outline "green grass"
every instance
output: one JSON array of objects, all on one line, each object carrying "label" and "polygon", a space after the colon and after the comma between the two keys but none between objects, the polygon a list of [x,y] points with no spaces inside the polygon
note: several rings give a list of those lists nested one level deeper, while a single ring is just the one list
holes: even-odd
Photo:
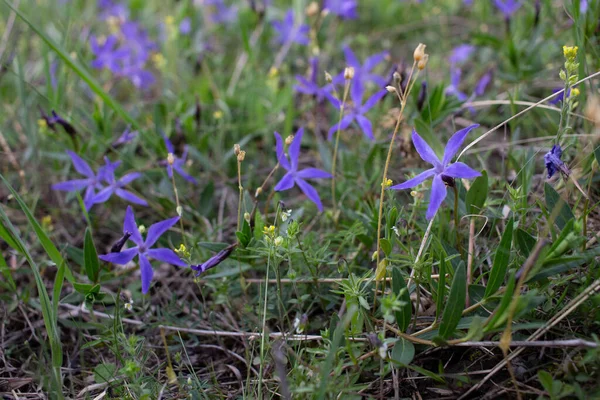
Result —
[{"label": "green grass", "polygon": [[[125,0],[130,20],[139,22],[158,45],[147,63],[156,80],[143,91],[107,70],[92,69],[91,36],[105,37],[115,31],[115,21],[103,19],[94,2],[82,0],[21,2],[0,1],[0,294],[1,313],[0,398],[78,398],[145,399],[166,398],[472,398],[594,398],[599,390],[600,258],[600,189],[600,112],[597,73],[600,69],[597,29],[600,1],[589,0],[586,14],[579,13],[579,0],[526,2],[507,23],[487,0],[466,7],[461,1],[360,0],[356,21],[319,13],[306,15],[309,1],[275,1],[262,12],[239,0],[238,18],[230,25],[212,23],[207,8],[188,1]],[[367,113],[376,140],[368,141],[356,124],[341,131],[335,162],[333,141],[326,140],[329,128],[339,123],[339,109],[295,91],[296,75],[308,76],[311,56],[319,55],[318,84],[346,68],[342,46],[349,45],[360,60],[386,50],[389,56],[374,70],[393,86],[392,66],[407,79],[418,43],[427,44],[428,67],[414,75],[392,148],[387,176],[396,186],[427,168],[410,141],[413,128],[441,155],[451,134],[475,122],[482,125],[468,136],[459,159],[484,175],[474,180],[456,180],[433,220],[425,219],[431,188],[430,179],[411,190],[386,191],[379,216],[381,183],[401,103],[392,92]],[[220,252],[224,261],[197,277],[193,270],[153,261],[154,278],[148,295],[142,294],[138,264],[118,266],[98,260],[122,235],[126,201],[116,197],[85,212],[82,195],[51,190],[53,184],[78,177],[65,150],[75,151],[97,172],[106,158],[122,161],[116,173],[142,172],[126,189],[147,200],[148,207],[134,206],[137,223],[148,225],[181,214],[181,220],[162,236],[154,247],[187,250],[178,254],[190,264],[200,264]],[[322,213],[298,188],[274,193],[273,188],[285,173],[277,163],[273,131],[285,138],[304,126],[300,165],[336,172],[333,197],[330,180],[312,180],[325,207]],[[445,91],[450,82],[449,56],[453,48],[466,43],[477,46],[462,68],[461,89],[469,98],[481,76],[491,71],[493,79],[484,94],[463,102]],[[310,26],[310,44],[282,50],[270,22],[281,18],[291,4]],[[162,133],[170,138],[179,157],[187,144],[190,155],[183,169],[199,182],[192,185],[176,173],[171,180],[161,162],[168,159]],[[547,178],[543,156],[558,140],[571,175]],[[579,95],[556,105],[541,101],[566,85],[559,76],[561,68],[576,78]],[[76,134],[38,124],[39,110],[54,110],[74,127]],[[127,127],[140,132],[133,142],[120,146],[111,145]],[[566,66],[563,45],[578,45],[576,65]],[[179,22],[191,17],[192,34],[178,32]],[[239,163],[234,144],[246,152]]]}]

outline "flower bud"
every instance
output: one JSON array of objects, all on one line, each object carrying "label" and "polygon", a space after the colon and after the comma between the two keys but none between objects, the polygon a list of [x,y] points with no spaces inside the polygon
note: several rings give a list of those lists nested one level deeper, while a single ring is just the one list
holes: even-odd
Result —
[{"label": "flower bud", "polygon": [[355,72],[354,68],[352,67],[346,67],[344,71],[344,79],[346,80],[350,80],[354,78]]},{"label": "flower bud", "polygon": [[402,81],[402,77],[400,73],[397,71],[396,70],[393,74],[393,76],[394,80],[398,82]]},{"label": "flower bud", "polygon": [[251,217],[250,213],[246,212],[244,214],[244,220],[248,223],[250,224],[251,218]]},{"label": "flower bud", "polygon": [[279,236],[275,238],[274,242],[275,246],[279,247],[280,246],[283,244],[283,237]]},{"label": "flower bud", "polygon": [[285,140],[285,144],[287,145],[291,145],[291,144],[294,139],[294,135],[289,135]]},{"label": "flower bud", "polygon": [[326,71],[325,72],[325,78],[328,83],[332,83],[333,79],[331,75],[331,74]]},{"label": "flower bud", "polygon": [[319,11],[319,6],[318,2],[314,1],[307,6],[306,11],[306,15],[310,17],[317,15]]},{"label": "flower bud", "polygon": [[239,144],[235,144],[234,147],[234,152],[236,156],[240,153],[241,148]]},{"label": "flower bud", "polygon": [[394,93],[397,92],[397,89],[393,86],[389,85],[384,88],[390,93]]},{"label": "flower bud", "polygon": [[176,211],[179,217],[180,216],[181,218],[182,214],[182,208],[181,206],[177,206],[176,209]]},{"label": "flower bud", "polygon": [[263,191],[262,187],[261,187],[257,188],[257,189],[255,193],[255,197],[258,197]]},{"label": "flower bud", "polygon": [[173,153],[168,153],[167,160],[167,161],[169,165],[173,165],[175,160]]},{"label": "flower bud", "polygon": [[242,162],[245,158],[245,156],[246,152],[242,150],[240,150],[238,155],[237,153],[237,158],[238,162]]},{"label": "flower bud", "polygon": [[413,58],[414,56],[414,61],[418,63],[419,62],[426,56],[425,51],[426,45],[419,43],[419,44],[415,50],[414,53]]},{"label": "flower bud", "polygon": [[419,70],[424,70],[427,64],[429,55],[428,54],[424,54],[423,58],[419,61],[418,60],[417,66]]}]

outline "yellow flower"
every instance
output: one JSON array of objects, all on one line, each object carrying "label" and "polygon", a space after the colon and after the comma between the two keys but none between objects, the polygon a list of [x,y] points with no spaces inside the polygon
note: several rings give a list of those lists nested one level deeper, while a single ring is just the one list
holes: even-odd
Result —
[{"label": "yellow flower", "polygon": [[156,53],[152,55],[152,61],[156,67],[156,68],[161,69],[166,65],[166,60],[162,53]]},{"label": "yellow flower", "polygon": [[273,225],[269,225],[271,226],[265,227],[267,226],[263,227],[263,234],[269,237],[271,237],[274,235],[275,231],[275,226]]},{"label": "yellow flower", "polygon": [[563,53],[565,58],[572,61],[576,58],[578,50],[578,46],[563,46]]},{"label": "yellow flower", "polygon": [[220,120],[223,116],[223,112],[219,110],[218,110],[213,113],[213,117],[218,120],[219,118]]},{"label": "yellow flower", "polygon": [[571,96],[574,97],[579,95],[580,94],[580,90],[577,88],[573,88],[571,91]]},{"label": "yellow flower", "polygon": [[168,15],[165,19],[165,23],[168,25],[173,25],[175,20],[173,16],[172,15]]},{"label": "yellow flower", "polygon": [[385,182],[383,182],[380,184],[386,188],[390,187],[391,186],[393,182],[392,180],[388,178],[388,179],[385,180]]}]

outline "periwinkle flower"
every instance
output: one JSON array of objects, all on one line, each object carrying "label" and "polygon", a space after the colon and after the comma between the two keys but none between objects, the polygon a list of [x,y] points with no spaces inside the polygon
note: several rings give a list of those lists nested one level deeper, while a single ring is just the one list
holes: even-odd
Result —
[{"label": "periwinkle flower", "polygon": [[191,19],[188,17],[186,17],[180,22],[179,27],[179,32],[183,35],[187,35],[191,33]]},{"label": "periwinkle flower", "polygon": [[462,72],[460,68],[452,67],[450,70],[450,84],[445,91],[447,95],[451,95],[456,97],[459,101],[463,102],[467,100],[468,96],[463,92],[459,89],[461,78]]},{"label": "periwinkle flower", "polygon": [[284,19],[280,21],[273,21],[272,25],[278,35],[278,40],[281,45],[291,42],[303,45],[308,45],[310,41],[307,35],[310,29],[308,25],[304,24],[299,25],[295,22],[295,18],[293,9],[289,9],[286,13]]},{"label": "periwinkle flower", "polygon": [[[97,176],[87,162],[85,161],[75,153],[71,151],[67,151],[72,161],[74,167],[76,171],[85,177],[84,179],[76,179],[63,182],[52,185],[52,189],[55,190],[70,192],[75,192],[85,189],[85,193],[83,199],[86,210],[90,209],[94,203],[93,198],[95,196],[96,190],[102,188],[101,182],[101,175],[105,174],[105,170],[101,170]],[[112,164],[109,165],[112,169]]]},{"label": "periwinkle flower", "polygon": [[121,163],[119,160],[111,164],[109,159],[105,157],[106,164],[112,166],[98,174],[98,177],[108,185],[103,188],[92,198],[92,203],[97,204],[108,201],[113,194],[131,203],[144,206],[148,206],[148,203],[143,199],[122,188],[141,176],[141,173],[137,172],[129,173],[118,179],[115,178],[114,172]]},{"label": "periwinkle flower", "polygon": [[294,88],[297,92],[302,93],[307,95],[311,95],[316,97],[317,101],[321,102],[332,89],[332,85],[328,84],[322,87],[320,87],[318,83],[319,67],[319,61],[318,57],[313,57],[310,61],[311,69],[310,76],[310,80],[307,79],[300,75],[296,75],[296,79],[299,84],[294,86]]},{"label": "periwinkle flower", "polygon": [[214,12],[210,16],[211,21],[215,23],[222,24],[228,24],[234,22],[237,18],[238,10],[236,6],[227,6],[223,0],[205,0],[205,5],[214,7]]},{"label": "periwinkle flower", "polygon": [[[386,89],[382,89],[374,94],[362,105],[362,93],[351,93],[352,103],[346,104],[344,107],[345,114],[342,118],[341,122],[336,123],[329,129],[328,138],[331,139],[333,135],[338,129],[343,130],[349,127],[351,123],[355,121],[358,124],[365,136],[371,140],[374,140],[372,125],[369,119],[364,114],[370,110],[388,93]],[[339,110],[342,104],[340,100],[328,93],[327,96],[328,100]]]},{"label": "periwinkle flower", "polygon": [[474,91],[474,95],[477,96],[482,96],[492,81],[492,72],[493,71],[489,70],[479,79],[475,87]]},{"label": "periwinkle flower", "polygon": [[562,172],[566,177],[571,173],[565,163],[561,160],[562,154],[562,150],[559,144],[555,144],[549,152],[544,155],[544,159],[546,168],[548,172],[548,178],[550,178],[558,171]]},{"label": "periwinkle flower", "polygon": [[468,60],[468,59],[475,50],[475,46],[467,44],[461,44],[453,49],[451,54],[448,59],[452,65],[462,63]]},{"label": "periwinkle flower", "polygon": [[495,7],[503,14],[506,19],[510,19],[515,12],[522,6],[522,1],[512,0],[493,0]]},{"label": "periwinkle flower", "polygon": [[188,266],[172,250],[164,248],[154,249],[152,248],[159,238],[179,220],[179,217],[172,218],[153,224],[148,228],[146,238],[144,241],[136,224],[133,211],[129,205],[125,215],[123,230],[124,235],[130,234],[130,238],[137,246],[120,251],[98,256],[101,260],[119,265],[124,265],[130,262],[137,254],[139,261],[142,286],[142,293],[147,294],[153,277],[153,270],[149,258],[154,259],[181,267]]},{"label": "periwinkle flower", "polygon": [[119,146],[124,144],[129,143],[135,138],[138,136],[138,131],[132,131],[131,132],[130,127],[127,127],[125,131],[121,134],[117,140],[113,142],[113,146]]},{"label": "periwinkle flower", "polygon": [[356,0],[325,0],[324,6],[324,10],[326,10],[333,14],[337,15],[343,19],[354,19],[358,18],[357,9],[358,5]]},{"label": "periwinkle flower", "polygon": [[285,154],[282,140],[280,134],[275,132],[277,158],[279,163],[287,172],[274,188],[275,191],[283,191],[288,190],[297,185],[300,189],[312,202],[316,204],[317,208],[322,212],[323,208],[320,198],[316,189],[307,182],[306,179],[312,179],[331,178],[332,174],[316,168],[308,168],[298,171],[298,162],[302,138],[304,130],[301,127],[296,133],[292,142],[289,147],[289,161]]},{"label": "periwinkle flower", "polygon": [[[372,82],[378,87],[383,88],[387,83],[387,79],[373,72],[373,69],[383,61],[389,53],[385,52],[381,52],[368,57],[363,64],[361,63],[349,46],[344,46],[343,50],[346,58],[346,66],[354,68],[354,75],[352,79],[350,91],[353,99],[360,98],[363,94],[368,83]],[[334,78],[333,84],[343,84],[344,80],[345,80],[343,72]]]},{"label": "periwinkle flower", "polygon": [[163,134],[163,139],[165,143],[168,153],[173,155],[173,164],[169,163],[168,159],[161,161],[161,165],[166,166],[167,172],[170,179],[173,175],[173,171],[175,171],[183,178],[187,181],[192,183],[197,184],[197,180],[185,172],[183,168],[186,164],[188,151],[188,146],[186,145],[184,149],[183,153],[181,157],[176,156],[174,147],[169,139]]},{"label": "periwinkle flower", "polygon": [[233,244],[228,246],[213,256],[208,259],[208,260],[201,264],[189,266],[194,270],[197,271],[196,276],[198,276],[207,270],[214,267],[218,265],[230,256],[230,255],[237,246],[237,242]]},{"label": "periwinkle flower", "polygon": [[[554,105],[558,105],[560,102],[564,101],[564,91],[559,94],[555,96],[550,100],[547,102]],[[553,93],[557,93],[562,90],[564,89],[562,88],[555,88],[557,89],[553,89]],[[565,97],[569,98],[570,96],[570,88],[567,92],[567,96]]]},{"label": "periwinkle flower", "polygon": [[108,36],[108,37],[100,39],[95,36],[91,36],[90,41],[91,50],[95,57],[91,64],[92,68],[101,69],[106,68],[113,73],[117,73],[121,71],[121,65],[124,59],[127,55],[127,49],[119,48],[118,43],[118,38],[113,35]]},{"label": "periwinkle flower", "polygon": [[482,175],[462,162],[449,163],[461,146],[469,132],[480,125],[474,124],[455,133],[449,140],[445,149],[443,159],[440,161],[436,154],[426,142],[413,129],[412,140],[414,145],[418,153],[423,160],[433,165],[433,168],[426,170],[413,178],[401,184],[389,188],[395,190],[400,190],[412,188],[420,184],[428,178],[433,177],[430,200],[426,215],[427,220],[433,218],[447,195],[446,182],[452,183],[454,178],[458,178],[471,179]]}]

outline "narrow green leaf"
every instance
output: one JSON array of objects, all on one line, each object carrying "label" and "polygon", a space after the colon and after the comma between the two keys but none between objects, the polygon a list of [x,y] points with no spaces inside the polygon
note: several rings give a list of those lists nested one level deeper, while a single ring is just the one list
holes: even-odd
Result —
[{"label": "narrow green leaf", "polygon": [[595,148],[594,152],[595,158],[598,164],[600,164],[600,146],[599,146]]},{"label": "narrow green leaf", "polygon": [[6,262],[3,255],[1,253],[0,256],[0,271],[10,286],[11,290],[16,293],[16,285],[12,276],[12,275],[11,271]]},{"label": "narrow green leaf", "polygon": [[487,324],[484,328],[484,332],[489,332],[489,331],[497,328],[500,322],[504,321],[505,317],[505,313],[509,306],[513,298],[514,289],[516,284],[515,273],[514,271],[510,276],[507,283],[504,294],[500,303],[489,320]]},{"label": "narrow green leaf", "polygon": [[401,337],[396,342],[392,351],[391,359],[394,362],[404,366],[409,365],[412,361],[414,357],[415,353],[415,349],[413,343]]},{"label": "narrow green leaf", "polygon": [[476,215],[481,214],[485,202],[487,198],[488,192],[488,176],[486,171],[482,171],[482,175],[476,178],[470,188],[466,195],[465,204],[467,209],[467,213],[472,215]]},{"label": "narrow green leaf", "polygon": [[1,238],[12,248],[20,253],[22,253],[22,249],[20,248],[18,244],[4,225],[3,223],[0,223],[0,238]]},{"label": "narrow green leaf", "polygon": [[455,273],[447,303],[445,307],[439,329],[439,335],[444,339],[449,338],[454,332],[460,320],[465,305],[466,293],[466,271],[463,261],[455,271]]},{"label": "narrow green leaf", "polygon": [[53,295],[52,299],[53,307],[54,316],[58,316],[58,308],[63,285],[64,283],[64,279],[66,267],[64,263],[59,266],[55,279],[53,289]]},{"label": "narrow green leaf", "polygon": [[510,219],[507,224],[503,235],[494,256],[493,265],[490,274],[484,297],[486,298],[495,293],[504,281],[511,254],[511,248],[513,233],[514,220]]},{"label": "narrow green leaf", "polygon": [[380,239],[380,244],[381,248],[387,257],[388,256],[390,255],[392,250],[392,246],[391,242],[387,239],[383,238]]},{"label": "narrow green leaf", "polygon": [[400,331],[405,332],[408,327],[410,323],[412,311],[410,296],[406,287],[406,284],[402,275],[399,268],[393,268],[392,273],[392,291],[397,297],[400,293],[400,298],[405,304],[400,310],[395,313],[396,321],[398,325]]},{"label": "narrow green leaf", "polygon": [[[558,227],[562,230],[566,225],[568,221],[575,218],[569,206],[556,191],[553,187],[546,182],[544,185],[545,199],[549,214],[551,215],[556,214],[555,222]],[[560,210],[556,210],[557,207]]]},{"label": "narrow green leaf", "polygon": [[444,302],[446,287],[446,276],[447,270],[445,258],[445,254],[443,252],[440,259],[439,274],[437,294],[436,303],[436,320],[439,320],[442,312]]},{"label": "narrow green leaf", "polygon": [[88,226],[85,231],[84,244],[84,267],[87,275],[91,282],[97,283],[99,272],[100,266],[98,258],[97,253],[93,240],[92,236],[91,231]]}]

